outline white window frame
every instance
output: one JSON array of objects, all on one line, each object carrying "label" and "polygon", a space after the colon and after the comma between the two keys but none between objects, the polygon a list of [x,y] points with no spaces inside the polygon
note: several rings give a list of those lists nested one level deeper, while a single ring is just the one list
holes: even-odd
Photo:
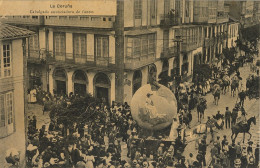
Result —
[{"label": "white window frame", "polygon": [[[148,57],[152,55],[154,56],[156,52],[156,34],[154,33],[150,34],[146,34],[142,35],[132,36],[127,37],[127,42],[126,47],[127,45],[127,50],[126,57],[131,59],[132,58]],[[151,50],[152,49],[154,50]]]},{"label": "white window frame", "polygon": [[[95,58],[109,58],[109,36],[105,35],[96,35],[95,38]],[[98,40],[102,40],[101,41],[100,47],[98,44]],[[106,41],[107,39],[107,46],[104,46],[106,43],[104,43],[105,39]],[[100,50],[100,55],[98,55],[98,50]],[[108,50],[105,52],[103,51]]]},{"label": "white window frame", "polygon": [[[53,40],[54,52],[55,56],[59,57],[63,57],[66,58],[66,33],[64,32],[54,32],[53,35]],[[63,38],[65,39],[62,39]]]},{"label": "white window frame", "polygon": [[142,8],[143,4],[142,6],[142,0],[134,0],[134,19],[142,19]]},{"label": "white window frame", "polygon": [[[5,78],[12,77],[12,46],[11,42],[3,42],[1,45],[0,53],[1,51],[0,58],[0,78]],[[10,65],[7,67],[5,67],[4,58],[4,50],[7,52],[9,52],[10,61]],[[4,49],[4,45],[5,46],[8,45],[9,45],[9,50]],[[10,71],[10,74],[8,75],[6,75],[6,71],[7,72]]]},{"label": "white window frame", "polygon": [[[0,127],[0,138],[5,137],[13,133],[14,131],[14,117],[15,119],[14,112],[14,92],[12,91],[8,91],[6,92],[0,93],[0,97],[1,97],[0,101],[1,106],[3,103],[4,107],[0,107],[0,113],[1,111],[0,117],[1,115],[0,122],[1,122]],[[4,111],[4,124],[2,124],[2,111]]]},{"label": "white window frame", "polygon": [[[87,56],[87,43],[86,34],[78,33],[74,33],[73,36],[73,52],[74,58],[86,58]],[[83,38],[84,42],[82,44],[82,40]],[[75,43],[77,42],[78,44]]]}]

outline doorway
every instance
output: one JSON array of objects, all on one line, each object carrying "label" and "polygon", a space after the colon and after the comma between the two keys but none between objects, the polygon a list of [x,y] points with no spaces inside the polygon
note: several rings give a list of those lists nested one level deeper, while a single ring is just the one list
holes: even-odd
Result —
[{"label": "doorway", "polygon": [[84,84],[74,83],[74,94],[76,94],[81,96],[85,96],[86,94],[86,85]]},{"label": "doorway", "polygon": [[110,92],[111,88],[110,80],[106,74],[102,73],[99,73],[95,76],[94,81],[94,85],[95,91],[94,93],[95,97],[101,100],[106,104],[110,104],[110,94],[111,96]]},{"label": "doorway", "polygon": [[87,91],[86,87],[87,89],[88,80],[87,76],[84,71],[80,70],[76,70],[78,71],[75,71],[73,76],[74,90],[74,94],[76,94],[81,96],[85,96],[87,92]]},{"label": "doorway", "polygon": [[109,94],[108,93],[109,89],[108,88],[100,87],[96,87],[96,97],[101,100],[103,99],[107,102],[109,102]]},{"label": "doorway", "polygon": [[53,88],[55,88],[54,93],[56,92],[56,94],[61,95],[66,94],[67,92],[67,78],[66,73],[64,69],[56,69],[54,72],[54,78],[55,84],[54,82],[55,87]]},{"label": "doorway", "polygon": [[66,83],[67,82],[63,81],[56,80],[56,84],[57,92],[58,95],[65,95],[66,93]]}]

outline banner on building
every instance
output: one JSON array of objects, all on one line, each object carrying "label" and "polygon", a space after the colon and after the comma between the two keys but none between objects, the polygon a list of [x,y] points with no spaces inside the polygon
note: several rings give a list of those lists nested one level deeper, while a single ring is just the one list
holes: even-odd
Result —
[{"label": "banner on building", "polygon": [[6,16],[13,15],[11,16],[18,15],[33,15],[37,16],[42,15],[99,15],[112,16],[116,15],[116,0],[0,0],[0,15],[1,17]]}]

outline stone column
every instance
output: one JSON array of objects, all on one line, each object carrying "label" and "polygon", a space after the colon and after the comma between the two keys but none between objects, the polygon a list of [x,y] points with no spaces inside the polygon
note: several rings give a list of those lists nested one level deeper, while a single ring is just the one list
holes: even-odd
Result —
[{"label": "stone column", "polygon": [[67,95],[69,95],[72,91],[74,94],[73,80],[72,79],[74,71],[67,71]]}]

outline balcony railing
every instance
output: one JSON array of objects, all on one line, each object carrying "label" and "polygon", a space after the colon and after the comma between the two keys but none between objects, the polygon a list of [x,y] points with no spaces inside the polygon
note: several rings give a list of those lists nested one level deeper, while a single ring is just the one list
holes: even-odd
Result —
[{"label": "balcony railing", "polygon": [[63,63],[75,65],[84,65],[93,66],[104,67],[108,67],[114,65],[115,65],[115,59],[114,61],[113,57],[95,57],[94,55],[76,54],[68,53],[64,53],[54,52],[52,55],[52,51],[51,53],[48,59],[47,59],[50,64],[59,63],[57,62]]},{"label": "balcony railing", "polygon": [[201,45],[198,45],[202,43],[195,42],[191,42],[187,43],[183,42],[181,46],[181,52],[187,52],[195,49]]},{"label": "balcony railing", "polygon": [[84,27],[103,28],[113,28],[113,24],[115,19],[113,16],[46,16],[45,19],[45,25],[59,26],[63,26]]},{"label": "balcony railing", "polygon": [[6,23],[13,24],[11,23],[15,24],[19,24],[32,25],[43,25],[44,23],[44,16],[5,16],[5,17],[0,19],[1,22]]},{"label": "balcony railing", "polygon": [[31,50],[27,51],[27,60],[28,62],[37,63],[42,63],[42,61],[46,61],[47,55],[47,54],[46,50],[43,49],[39,50],[41,49],[36,50],[30,49]]},{"label": "balcony railing", "polygon": [[221,23],[228,22],[229,21],[229,17],[227,15],[225,16],[218,16],[217,19],[217,23]]},{"label": "balcony railing", "polygon": [[169,14],[164,14],[160,16],[160,26],[163,27],[169,27],[181,24],[181,17],[177,17],[176,15],[172,14],[173,15]]},{"label": "balcony railing", "polygon": [[176,57],[177,55],[177,46],[172,46],[174,47],[170,47],[164,50],[161,54],[161,58],[167,58]]},{"label": "balcony railing", "polygon": [[224,33],[222,32],[218,34],[217,37],[219,40],[225,40],[223,39],[227,38],[227,33]]},{"label": "balcony railing", "polygon": [[125,68],[128,69],[136,69],[146,65],[148,65],[154,62],[156,58],[155,55],[156,54],[152,54],[148,55],[139,57],[126,57],[125,60]]}]

